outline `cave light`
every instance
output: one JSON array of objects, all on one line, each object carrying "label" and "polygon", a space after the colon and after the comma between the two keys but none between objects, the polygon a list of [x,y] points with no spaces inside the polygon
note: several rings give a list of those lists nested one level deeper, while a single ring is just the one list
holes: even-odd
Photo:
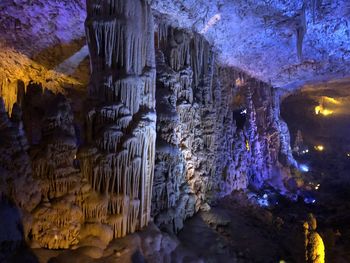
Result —
[{"label": "cave light", "polygon": [[331,110],[325,108],[321,105],[317,106],[315,108],[315,113],[316,115],[320,115],[320,114],[324,116],[328,116],[333,114],[334,112]]},{"label": "cave light", "polygon": [[314,204],[316,201],[316,199],[312,197],[305,197],[304,200],[305,203],[308,204]]},{"label": "cave light", "polygon": [[305,150],[303,150],[302,153],[303,154],[309,153],[309,150],[307,149]]},{"label": "cave light", "polygon": [[324,151],[324,146],[322,145],[318,145],[314,147],[315,150],[320,152]]},{"label": "cave light", "polygon": [[238,87],[240,87],[244,85],[244,80],[240,78],[237,78],[235,81],[235,85]]},{"label": "cave light", "polygon": [[337,105],[340,105],[341,103],[340,101],[335,99],[331,97],[324,96],[322,99],[326,102],[329,103]]},{"label": "cave light", "polygon": [[350,157],[350,153],[347,153],[347,157]]},{"label": "cave light", "polygon": [[327,105],[332,107],[335,105],[340,105],[341,103],[340,101],[335,99],[331,97],[323,96],[319,105],[315,107],[315,114],[318,115],[328,116],[334,114],[334,111],[328,108],[327,109]]},{"label": "cave light", "polygon": [[250,141],[246,140],[246,148],[248,152],[250,151],[250,147],[249,142]]},{"label": "cave light", "polygon": [[309,172],[310,171],[309,167],[305,164],[301,164],[300,166],[299,164],[300,171],[305,172]]},{"label": "cave light", "polygon": [[320,184],[318,184],[315,186],[315,190],[319,190]]}]

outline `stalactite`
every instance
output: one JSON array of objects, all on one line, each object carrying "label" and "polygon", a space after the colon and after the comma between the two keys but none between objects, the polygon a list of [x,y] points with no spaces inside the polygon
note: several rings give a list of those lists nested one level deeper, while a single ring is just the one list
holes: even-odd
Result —
[{"label": "stalactite", "polygon": [[158,24],[157,41],[158,39],[157,46],[159,48],[161,48],[161,46],[166,46],[167,44],[168,39],[168,35],[169,25],[166,23],[160,23]]},{"label": "stalactite", "polygon": [[55,97],[51,107],[56,110],[49,110],[43,121],[42,133],[43,139],[41,143],[35,147],[38,152],[33,158],[32,165],[34,177],[44,182],[46,186],[42,188],[43,192],[43,195],[51,198],[56,197],[60,197],[70,192],[78,182],[80,176],[76,168],[73,167],[73,164],[77,148],[75,131],[73,125],[73,119],[71,109],[68,101],[63,97],[59,95]]},{"label": "stalactite", "polygon": [[206,81],[202,78],[208,77],[213,78],[210,74],[212,66],[214,62],[214,55],[211,49],[210,45],[202,36],[195,34],[192,40],[191,53],[191,59],[192,63],[193,75],[194,86],[197,87],[200,85],[200,81]]},{"label": "stalactite", "polygon": [[[92,69],[92,83],[89,94],[100,102],[90,112],[87,117],[87,132],[90,138],[89,142],[97,148],[95,152],[90,145],[78,154],[82,160],[81,166],[83,176],[88,180],[97,196],[104,196],[107,202],[102,202],[97,211],[87,200],[83,205],[84,213],[89,219],[108,224],[114,228],[114,237],[121,237],[133,232],[147,225],[150,219],[151,193],[153,176],[155,149],[155,85],[156,79],[153,34],[153,19],[149,5],[146,0],[134,0],[130,1],[110,0],[101,1],[91,0],[87,2],[88,8],[88,17],[86,23],[87,37],[91,55]],[[119,74],[109,73],[113,71]]]},{"label": "stalactite", "polygon": [[0,98],[1,96],[4,100],[6,110],[10,113],[12,112],[12,109],[13,105],[17,100],[16,87],[16,83],[9,83],[8,80],[5,79],[1,81],[0,86]]},{"label": "stalactite", "polygon": [[315,23],[317,17],[317,13],[319,9],[322,4],[322,0],[311,0],[311,7],[312,11],[313,23]]},{"label": "stalactite", "polygon": [[306,14],[306,7],[307,6],[303,5],[300,16],[297,22],[296,27],[297,48],[297,53],[299,60],[302,60],[302,54],[304,37],[306,33],[307,29]]}]

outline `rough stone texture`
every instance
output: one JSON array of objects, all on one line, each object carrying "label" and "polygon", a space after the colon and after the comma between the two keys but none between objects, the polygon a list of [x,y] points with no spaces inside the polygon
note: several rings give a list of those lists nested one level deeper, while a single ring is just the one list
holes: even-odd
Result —
[{"label": "rough stone texture", "polygon": [[55,66],[59,64],[81,48],[84,42],[84,21],[86,16],[85,5],[85,1],[79,0],[70,1],[65,0],[61,1],[25,0],[5,0],[0,2],[0,31],[1,35],[0,42],[0,95],[4,100],[7,111],[11,113],[14,102],[15,104],[19,88],[25,90],[30,81],[32,81],[44,84],[45,88],[57,92],[64,92],[64,88],[74,86],[76,89],[81,84],[79,80],[73,78],[56,70]]},{"label": "rough stone texture", "polygon": [[[33,220],[31,232],[32,238],[34,242],[38,242],[41,247],[45,247],[53,249],[66,248],[78,242],[77,237],[78,237],[83,217],[81,208],[78,206],[79,202],[79,192],[82,185],[80,171],[74,167],[74,161],[76,158],[77,147],[76,136],[73,124],[73,118],[70,105],[63,95],[50,95],[54,98],[46,97],[51,103],[50,107],[46,107],[45,117],[42,121],[42,127],[40,143],[36,146],[31,147],[33,172],[33,176],[40,182],[43,201],[33,212]],[[24,109],[29,109],[28,105]]]},{"label": "rough stone texture", "polygon": [[0,187],[0,198],[11,201],[20,208],[29,213],[40,201],[40,190],[37,182],[33,180],[32,175],[31,163],[27,151],[29,146],[25,136],[21,119],[21,111],[17,104],[15,104],[12,118],[10,120],[4,106],[3,100],[0,98],[0,128],[1,136],[0,157],[1,180]]},{"label": "rough stone texture", "polygon": [[2,261],[22,244],[24,237],[28,232],[26,226],[30,224],[32,217],[31,212],[37,206],[41,199],[40,188],[38,183],[33,179],[32,175],[31,162],[27,151],[29,147],[25,134],[21,117],[21,111],[18,104],[14,104],[12,118],[10,119],[5,109],[5,105],[2,98],[0,98],[0,208],[3,228],[0,232],[0,240],[1,244],[0,253],[0,261]]},{"label": "rough stone texture", "polygon": [[200,35],[188,33],[159,22],[156,38],[158,42],[157,61],[157,147],[153,193],[153,215],[157,224],[161,226],[169,226],[175,232],[182,228],[184,219],[190,217],[200,209],[209,210],[208,203],[235,190],[245,189],[250,185],[258,189],[265,185],[271,185],[283,193],[288,194],[283,181],[290,176],[289,167],[295,166],[295,162],[291,154],[288,128],[279,115],[279,95],[271,86],[251,78],[241,72],[231,68],[220,67],[215,61],[215,55],[209,43]]},{"label": "rough stone texture", "polygon": [[[246,189],[249,185],[258,188],[267,183],[285,193],[284,180],[289,174],[289,166],[295,165],[290,152],[288,128],[279,116],[279,93],[269,85],[251,78],[238,70],[222,66],[213,47],[203,36],[191,30],[186,31],[169,26],[160,15],[154,46],[153,16],[146,0],[121,1],[92,1],[88,2],[87,36],[91,57],[92,75],[89,90],[89,108],[83,133],[85,145],[78,145],[80,134],[76,132],[70,101],[47,90],[62,91],[65,85],[77,85],[75,80],[49,69],[61,61],[54,59],[41,66],[43,54],[51,56],[54,52],[35,54],[32,41],[25,48],[20,41],[10,53],[0,52],[0,69],[8,68],[0,73],[0,94],[4,99],[6,108],[2,103],[0,109],[1,155],[1,196],[14,202],[23,211],[24,235],[33,247],[44,247],[58,249],[80,246],[79,242],[100,244],[91,251],[83,243],[79,248],[86,257],[100,257],[112,238],[122,237],[146,226],[150,220],[151,209],[156,224],[176,232],[183,227],[183,221],[199,210],[208,210],[212,201],[235,190]],[[31,32],[38,43],[38,51],[81,36],[80,25],[73,36],[60,33],[60,29],[40,32],[40,27]],[[34,10],[38,5],[50,11],[54,7],[65,10],[79,10],[64,17],[74,24],[80,22],[79,9],[68,7],[78,2],[53,1],[47,6],[31,0]],[[7,36],[7,46],[24,33],[23,39],[28,39],[27,31],[22,27],[14,36]],[[10,17],[20,14],[19,9],[29,6],[27,1],[22,7],[19,0],[16,5],[8,9]],[[157,234],[154,242],[157,253],[147,255],[154,260],[163,255]],[[41,39],[47,33],[59,36],[61,40]],[[23,119],[26,135],[21,121],[21,106],[24,110]],[[30,144],[30,158],[27,152],[29,147],[26,136]],[[1,3],[0,10],[8,10]],[[11,120],[6,112],[12,112]],[[30,17],[36,17],[30,10]],[[37,63],[26,56],[32,56]],[[141,240],[147,243],[147,236]]]},{"label": "rough stone texture", "polygon": [[[85,5],[85,1],[81,0],[64,0],[60,1],[56,0],[52,1],[36,0],[3,0],[0,4],[0,32],[4,32],[1,38],[0,43],[5,43],[29,57],[36,57],[38,53],[56,46],[68,44],[73,40],[84,37],[84,21],[86,16]],[[46,58],[46,60],[52,60],[52,58]]]},{"label": "rough stone texture", "polygon": [[150,219],[151,199],[154,169],[155,143],[156,136],[155,125],[156,116],[154,111],[155,105],[155,67],[153,33],[153,17],[147,1],[141,0],[125,1],[116,0],[112,1],[87,1],[88,17],[86,21],[87,38],[90,51],[92,70],[91,83],[89,91],[93,106],[87,116],[86,131],[86,147],[82,147],[79,154],[83,177],[89,181],[92,190],[84,206],[85,220],[105,223],[113,227],[114,237],[121,237],[147,226]]},{"label": "rough stone texture", "polygon": [[0,66],[1,70],[0,75],[0,95],[4,101],[6,110],[10,113],[12,112],[13,104],[17,102],[17,98],[23,96],[30,82],[43,83],[46,89],[56,92],[64,92],[64,88],[73,86],[77,87],[81,84],[77,80],[73,78],[46,68],[25,56],[21,53],[5,46],[2,48],[0,43],[1,50],[0,51]]},{"label": "rough stone texture", "polygon": [[[193,253],[181,245],[176,237],[170,235],[160,231],[154,224],[151,224],[142,231],[142,232],[131,234],[123,238],[113,240],[107,243],[108,246],[102,247],[100,242],[90,236],[83,239],[78,246],[75,247],[74,250],[62,250],[58,251],[54,254],[48,255],[41,249],[33,250],[40,262],[53,262],[57,263],[74,262],[102,262],[106,263],[113,262],[121,262],[125,263],[140,262],[168,263],[173,262],[183,263],[186,262],[201,263],[205,261],[200,259]],[[112,232],[110,236],[114,236]]]},{"label": "rough stone texture", "polygon": [[[169,20],[174,21],[179,27],[193,29],[202,34],[213,43],[220,53],[220,61],[239,68],[247,72],[252,76],[278,87],[297,88],[306,82],[316,82],[322,79],[342,78],[349,75],[350,59],[350,45],[349,17],[350,11],[350,2],[346,0],[337,0],[333,1],[323,0],[302,1],[302,0],[287,1],[271,0],[273,1],[243,0],[234,1],[228,0],[178,0],[174,1],[154,0],[151,5],[158,12],[169,15]],[[301,59],[297,56],[302,53]]]}]

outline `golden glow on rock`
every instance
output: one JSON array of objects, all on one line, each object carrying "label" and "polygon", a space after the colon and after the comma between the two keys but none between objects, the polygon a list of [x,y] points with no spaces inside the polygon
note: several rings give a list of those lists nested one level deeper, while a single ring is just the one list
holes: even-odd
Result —
[{"label": "golden glow on rock", "polygon": [[311,214],[310,214],[308,220],[304,222],[303,227],[304,225],[305,244],[304,242],[305,248],[305,262],[314,263],[324,263],[325,261],[325,247],[322,238],[317,231],[317,222],[315,217]]},{"label": "golden glow on rock", "polygon": [[238,87],[240,87],[244,85],[244,80],[240,78],[237,78],[235,81],[235,85]]},{"label": "golden glow on rock", "polygon": [[17,100],[19,82],[23,83],[25,90],[30,81],[43,84],[44,88],[55,93],[66,93],[66,89],[63,87],[74,87],[83,89],[84,87],[78,79],[45,67],[45,66],[39,64],[27,56],[13,49],[5,47],[1,47],[0,54],[0,97],[3,98],[7,112],[11,114],[13,105]]},{"label": "golden glow on rock", "polygon": [[325,96],[321,98],[325,101],[323,102],[330,103],[336,105],[340,105],[341,103],[340,101],[330,97]]},{"label": "golden glow on rock", "polygon": [[320,114],[324,116],[328,116],[333,114],[335,112],[329,109],[324,108],[322,105],[318,105],[320,106],[316,106],[315,109],[315,113],[316,115],[320,115]]},{"label": "golden glow on rock", "polygon": [[321,151],[320,152],[324,151],[324,146],[322,145],[318,145],[313,148],[317,151]]},{"label": "golden glow on rock", "polygon": [[250,147],[249,142],[250,141],[246,140],[246,148],[248,152],[250,151]]},{"label": "golden glow on rock", "polygon": [[315,107],[315,114],[318,115],[328,116],[334,114],[336,106],[338,106],[342,104],[341,101],[338,100],[330,97],[324,96],[323,96],[320,101],[318,106]]}]

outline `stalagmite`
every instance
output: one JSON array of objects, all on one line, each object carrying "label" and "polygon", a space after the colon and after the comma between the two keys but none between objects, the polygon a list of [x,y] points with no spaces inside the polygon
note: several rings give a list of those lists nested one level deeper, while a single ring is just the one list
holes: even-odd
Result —
[{"label": "stalagmite", "polygon": [[316,230],[317,228],[317,223],[316,218],[312,215],[314,214],[309,214],[308,217],[307,221],[305,221],[303,225],[304,229],[305,243],[305,262],[310,263],[324,263],[325,261],[325,247],[322,238]]},{"label": "stalagmite", "polygon": [[153,18],[148,2],[143,0],[123,1],[119,0],[105,1],[91,0],[87,2],[88,16],[86,23],[86,29],[91,58],[92,77],[89,92],[94,104],[87,116],[87,138],[89,145],[80,150],[81,167],[83,176],[89,181],[94,192],[82,205],[86,219],[110,225],[114,231],[114,237],[121,237],[140,229],[146,226],[150,220],[151,196],[153,182],[155,147],[155,76],[155,67],[153,29]]}]

